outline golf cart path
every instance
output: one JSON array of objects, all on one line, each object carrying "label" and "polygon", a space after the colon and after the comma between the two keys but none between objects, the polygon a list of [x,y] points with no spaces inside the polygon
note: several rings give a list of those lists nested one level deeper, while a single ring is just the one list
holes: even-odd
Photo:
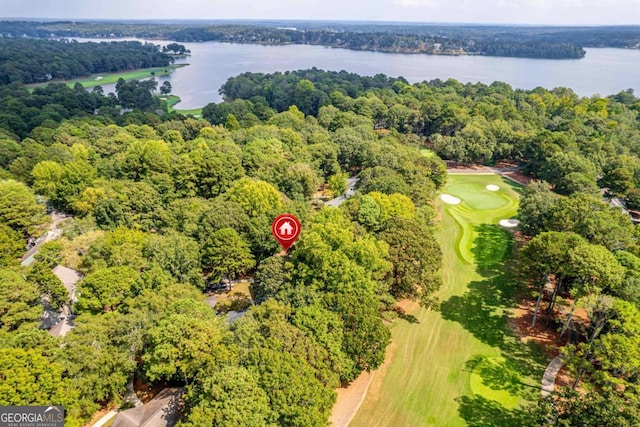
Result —
[{"label": "golf cart path", "polygon": [[560,370],[565,364],[563,355],[559,355],[553,358],[545,370],[542,379],[541,394],[543,398],[548,396],[552,394],[555,388],[555,381],[558,374]]},{"label": "golf cart path", "polygon": [[345,388],[340,388],[336,390],[337,394],[337,398],[329,419],[330,423],[333,427],[347,427],[357,413],[367,394],[367,392],[376,372],[367,372],[365,371]]}]

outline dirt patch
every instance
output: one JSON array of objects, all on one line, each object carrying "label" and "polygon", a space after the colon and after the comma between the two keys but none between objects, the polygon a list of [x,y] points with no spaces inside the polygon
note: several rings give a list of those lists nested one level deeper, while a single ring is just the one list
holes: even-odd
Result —
[{"label": "dirt patch", "polygon": [[509,318],[508,323],[511,328],[525,343],[533,341],[542,347],[545,353],[551,359],[559,354],[558,345],[556,341],[558,336],[556,324],[552,319],[546,327],[547,319],[543,312],[545,305],[541,307],[535,327],[531,327],[535,305],[535,301],[527,298],[522,298],[517,309],[514,310],[513,316]]},{"label": "dirt patch", "polygon": [[491,167],[479,164],[463,163],[458,163],[450,160],[445,161],[448,171],[451,172],[453,171],[454,173],[458,171],[463,172],[481,172],[494,173],[495,169]]},{"label": "dirt patch", "polygon": [[406,312],[411,311],[417,310],[420,306],[418,302],[413,300],[405,299],[406,300],[402,300],[397,303],[397,307],[398,307]]},{"label": "dirt patch", "polygon": [[[382,391],[382,381],[373,381],[375,377],[384,378],[385,374],[393,359],[397,345],[392,341],[386,349],[385,360],[379,369],[373,372],[364,372],[347,386],[336,389],[337,397],[332,413],[329,419],[332,426],[337,427],[346,427],[354,417],[367,396],[372,396],[373,400],[378,399]],[[418,302],[407,300],[402,300],[397,303],[397,307],[404,312],[410,311],[418,307]]]},{"label": "dirt patch", "polygon": [[505,171],[501,173],[505,178],[509,179],[522,185],[526,185],[530,183],[533,179],[533,178],[519,171]]},{"label": "dirt patch", "polygon": [[136,377],[134,381],[134,389],[136,394],[143,403],[146,403],[153,399],[154,396],[156,395],[168,385],[163,382],[154,384],[150,384],[143,382],[138,378]]},{"label": "dirt patch", "polygon": [[567,386],[572,388],[574,381],[570,376],[568,370],[566,366],[563,366],[556,377],[555,386],[557,391],[559,387]]},{"label": "dirt patch", "polygon": [[332,426],[337,427],[347,427],[358,411],[367,396],[371,396],[375,400],[380,396],[382,389],[382,385],[381,381],[374,382],[374,377],[384,378],[387,369],[393,359],[396,344],[392,341],[387,348],[384,362],[380,368],[373,372],[363,372],[357,379],[353,381],[346,387],[342,387],[336,390],[337,398],[329,420]]},{"label": "dirt patch", "polygon": [[377,371],[375,371],[376,376],[381,380],[378,381],[372,381],[369,388],[366,393],[366,396],[363,396],[362,400],[363,402],[365,397],[370,396],[373,401],[378,401],[382,393],[383,385],[381,379],[385,377],[386,372],[391,364],[393,360],[397,347],[396,343],[392,341],[387,348],[384,362]]},{"label": "dirt patch", "polygon": [[332,426],[337,427],[347,427],[357,412],[367,393],[367,391],[375,374],[374,372],[363,372],[357,379],[353,381],[346,387],[336,389],[337,397],[336,402],[332,410],[329,420]]},{"label": "dirt patch", "polygon": [[488,174],[492,174],[494,173],[522,185],[526,185],[534,179],[534,178],[523,173],[516,164],[502,162],[498,162],[495,167],[486,166],[477,164],[463,164],[452,161],[446,161],[447,172],[451,174],[477,173]]}]

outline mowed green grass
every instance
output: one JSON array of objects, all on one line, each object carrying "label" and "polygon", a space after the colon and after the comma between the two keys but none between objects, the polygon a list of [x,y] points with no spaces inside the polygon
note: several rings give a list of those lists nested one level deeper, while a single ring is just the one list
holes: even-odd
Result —
[{"label": "mowed green grass", "polygon": [[114,73],[104,73],[94,74],[87,77],[70,80],[59,80],[40,84],[28,85],[26,86],[30,89],[37,87],[45,86],[52,82],[59,83],[64,83],[71,87],[73,87],[76,83],[80,83],[83,87],[88,88],[106,84],[116,83],[120,77],[125,80],[142,79],[147,79],[153,77],[158,77],[168,75],[175,69],[188,65],[189,64],[174,64],[166,67],[157,67],[133,70]]},{"label": "mowed green grass", "polygon": [[179,96],[175,95],[169,95],[166,97],[166,101],[169,108],[169,112],[175,111],[181,114],[193,116],[197,118],[201,117],[202,113],[202,108],[188,109],[184,109],[174,108],[176,104],[178,104],[181,100]]},{"label": "mowed green grass", "polygon": [[[410,312],[417,322],[398,320],[392,327],[393,341],[389,349],[388,360],[375,376],[365,399],[350,427],[381,426],[518,426],[526,415],[520,409],[522,404],[539,391],[541,376],[547,361],[535,346],[527,346],[509,332],[507,316],[515,300],[516,285],[508,271],[508,262],[512,248],[511,234],[497,225],[498,220],[515,217],[518,205],[518,188],[496,175],[450,175],[444,192],[464,200],[460,205],[447,205],[438,199],[438,209],[442,216],[438,238],[443,250],[443,286],[439,294],[441,308],[436,311],[417,308]],[[484,188],[489,184],[499,185],[500,190],[492,193]]]}]

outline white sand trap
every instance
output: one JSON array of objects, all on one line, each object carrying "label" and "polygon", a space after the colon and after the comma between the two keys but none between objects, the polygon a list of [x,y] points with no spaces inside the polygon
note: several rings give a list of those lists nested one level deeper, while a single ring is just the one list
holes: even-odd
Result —
[{"label": "white sand trap", "polygon": [[502,226],[506,228],[514,228],[518,226],[520,222],[516,219],[503,219],[499,221],[500,226]]},{"label": "white sand trap", "polygon": [[440,196],[440,197],[445,203],[453,205],[456,205],[461,203],[461,199],[451,195],[442,193]]},{"label": "white sand trap", "polygon": [[486,190],[494,192],[499,190],[500,188],[499,186],[492,184],[486,185]]}]

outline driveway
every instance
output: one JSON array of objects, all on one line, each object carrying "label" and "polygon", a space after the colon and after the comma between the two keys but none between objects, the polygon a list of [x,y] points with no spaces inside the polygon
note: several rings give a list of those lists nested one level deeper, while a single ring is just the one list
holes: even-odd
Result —
[{"label": "driveway", "polygon": [[359,178],[356,176],[348,179],[348,187],[344,195],[342,195],[326,202],[325,201],[325,205],[328,206],[339,207],[342,203],[355,194],[355,188],[358,182]]}]

